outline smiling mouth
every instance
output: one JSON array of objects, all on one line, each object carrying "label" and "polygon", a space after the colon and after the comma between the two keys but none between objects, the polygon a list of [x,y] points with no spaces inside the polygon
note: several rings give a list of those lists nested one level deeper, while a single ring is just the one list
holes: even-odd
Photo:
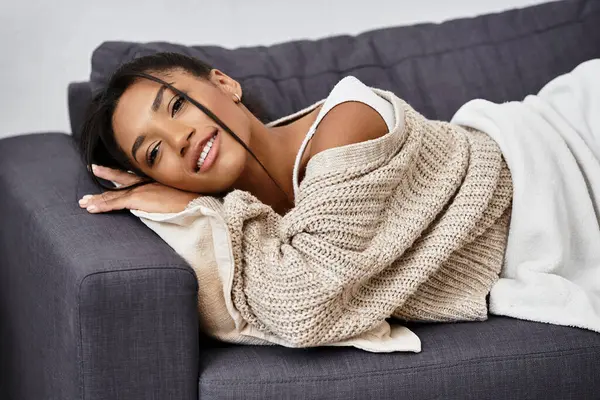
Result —
[{"label": "smiling mouth", "polygon": [[219,131],[216,128],[212,135],[203,143],[201,145],[200,153],[196,161],[194,173],[203,172],[209,168],[212,164],[216,156],[217,147],[216,143]]}]

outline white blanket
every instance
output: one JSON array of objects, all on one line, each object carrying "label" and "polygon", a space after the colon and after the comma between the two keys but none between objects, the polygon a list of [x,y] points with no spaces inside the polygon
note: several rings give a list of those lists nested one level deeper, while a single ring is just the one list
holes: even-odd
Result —
[{"label": "white blanket", "polygon": [[511,172],[514,184],[513,208],[504,267],[499,280],[492,288],[490,295],[490,313],[522,319],[600,331],[600,58],[583,63],[571,72],[556,78],[546,85],[538,94],[526,97],[524,101],[497,104],[482,100],[473,100],[463,106],[452,119],[453,123],[472,127],[487,133],[499,143]]}]

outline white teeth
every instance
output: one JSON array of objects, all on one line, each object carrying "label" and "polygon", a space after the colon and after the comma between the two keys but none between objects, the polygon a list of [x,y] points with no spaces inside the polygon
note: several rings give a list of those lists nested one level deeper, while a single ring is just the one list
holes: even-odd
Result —
[{"label": "white teeth", "polygon": [[204,163],[205,159],[209,152],[213,144],[216,137],[216,133],[207,143],[204,147],[200,157],[197,163],[198,170],[199,169],[200,169]]}]

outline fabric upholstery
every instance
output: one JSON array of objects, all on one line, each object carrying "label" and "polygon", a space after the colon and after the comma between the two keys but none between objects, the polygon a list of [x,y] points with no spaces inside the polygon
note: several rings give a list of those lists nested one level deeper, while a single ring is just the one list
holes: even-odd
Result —
[{"label": "fabric upholstery", "polygon": [[469,19],[454,20],[441,24],[425,24],[376,30],[356,36],[338,36],[312,41],[306,40],[289,42],[266,47],[250,47],[231,50],[216,46],[187,46],[165,43],[106,42],[93,52],[91,82],[94,91],[100,89],[118,65],[139,56],[161,51],[181,52],[199,58],[240,80],[245,92],[257,98],[272,120],[287,115],[326,97],[334,85],[345,75],[353,75],[368,85],[392,91],[428,118],[449,120],[462,104],[471,99],[479,97],[498,102],[521,99],[528,94],[536,92],[555,76],[568,72],[581,62],[598,56],[600,47],[600,3],[596,0],[578,0],[547,3],[542,5]]},{"label": "fabric upholstery", "polygon": [[349,348],[294,349],[274,347],[224,345],[206,350],[201,358],[199,398],[203,400],[224,399],[310,399],[319,400],[408,399],[412,400],[441,399],[447,400],[492,399],[497,400],[578,399],[597,399],[600,388],[600,376],[597,360],[600,355],[600,337],[597,333],[580,329],[492,316],[485,322],[410,324],[406,325],[422,339],[422,353],[405,353],[375,354]]},{"label": "fabric upholstery", "polygon": [[92,99],[92,93],[88,82],[72,82],[68,88],[68,97],[69,113],[71,129],[72,134],[77,143],[79,141],[79,137],[84,121],[85,113],[88,106]]},{"label": "fabric upholstery", "polygon": [[[76,197],[93,188],[88,181],[78,189],[72,187],[83,166],[76,163],[67,138],[61,135],[39,135],[0,140],[0,216],[3,220],[0,235],[0,359],[4,381],[0,397],[24,399],[124,398],[129,400],[187,398],[192,384],[202,400],[230,398],[263,399],[321,398],[326,399],[402,398],[413,399],[596,399],[600,391],[599,340],[594,332],[492,316],[487,322],[410,326],[423,340],[423,352],[418,354],[370,354],[359,350],[335,348],[301,350],[278,347],[239,346],[200,341],[200,365],[194,364],[195,339],[192,318],[195,306],[193,281],[174,252],[131,215],[87,216],[76,208]],[[433,24],[383,29],[358,35],[231,50],[216,46],[187,47],[164,43],[143,44],[108,42],[94,51],[91,84],[74,95],[70,108],[75,133],[92,89],[98,90],[117,65],[135,56],[163,50],[174,50],[197,56],[237,78],[263,103],[271,119],[283,116],[323,98],[343,75],[352,74],[372,86],[393,91],[429,118],[448,119],[468,99],[480,97],[494,101],[517,100],[539,89],[553,77],[568,72],[584,60],[600,57],[600,0],[567,0],[492,15]]]},{"label": "fabric upholstery", "polygon": [[48,133],[13,137],[0,141],[0,292],[0,373],[5,383],[0,398],[25,400],[106,399],[193,399],[197,397],[198,357],[198,320],[196,310],[197,281],[191,268],[156,235],[127,213],[93,215],[78,207],[77,200],[87,193],[97,193],[76,151],[72,138],[66,134]]}]

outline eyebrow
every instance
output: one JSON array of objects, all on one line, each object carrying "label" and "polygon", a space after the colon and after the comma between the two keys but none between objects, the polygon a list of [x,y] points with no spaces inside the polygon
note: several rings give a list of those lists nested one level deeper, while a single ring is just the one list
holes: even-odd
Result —
[{"label": "eyebrow", "polygon": [[[158,110],[162,102],[164,92],[167,87],[163,84],[158,90],[156,94],[155,98],[151,106],[151,110],[155,112]],[[140,135],[135,140],[131,149],[131,153],[135,161],[138,162],[136,155],[137,152],[142,145],[147,135]]]},{"label": "eyebrow", "polygon": [[163,84],[158,90],[154,100],[151,107],[152,111],[156,112],[162,102],[164,92],[167,87]]},{"label": "eyebrow", "polygon": [[135,159],[137,163],[138,161],[136,157],[136,153],[143,143],[146,137],[145,135],[141,135],[137,137],[132,147],[131,152],[132,155],[134,159]]}]

